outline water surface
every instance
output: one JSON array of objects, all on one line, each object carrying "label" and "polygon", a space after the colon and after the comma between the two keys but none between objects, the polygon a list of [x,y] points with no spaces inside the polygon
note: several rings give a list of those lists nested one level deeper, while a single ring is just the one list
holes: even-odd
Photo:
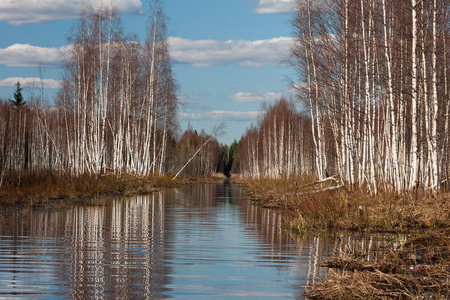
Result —
[{"label": "water surface", "polygon": [[103,207],[79,207],[55,211],[15,211],[4,214],[0,223],[0,298],[31,299],[68,298],[84,299],[89,298],[143,299],[166,298],[192,299],[227,298],[303,298],[304,286],[323,276],[327,271],[319,266],[320,261],[345,244],[342,239],[325,240],[316,237],[306,240],[293,239],[283,228],[281,216],[273,211],[256,206],[243,196],[241,187],[231,184],[208,184],[197,186],[189,186],[163,191],[149,195],[115,199]]}]

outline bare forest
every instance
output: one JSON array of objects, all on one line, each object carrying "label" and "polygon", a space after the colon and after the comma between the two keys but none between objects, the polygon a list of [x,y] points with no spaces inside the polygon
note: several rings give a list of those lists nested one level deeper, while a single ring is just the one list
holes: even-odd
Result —
[{"label": "bare forest", "polygon": [[94,9],[87,7],[81,10],[79,19],[68,36],[69,51],[65,53],[62,85],[54,104],[49,105],[37,90],[24,100],[19,82],[13,100],[0,102],[0,186],[13,175],[18,177],[25,172],[72,176],[127,173],[142,176],[153,174],[177,174],[181,170],[186,174],[201,175],[222,171],[239,173],[245,177],[289,178],[295,176],[313,176],[321,180],[335,175],[351,186],[363,187],[375,195],[380,189],[398,192],[419,189],[437,192],[448,185],[449,169],[450,108],[449,93],[449,1],[387,0],[298,0],[293,21],[294,41],[288,61],[297,74],[291,85],[297,90],[297,100],[281,99],[265,107],[256,125],[249,128],[230,154],[230,147],[219,145],[213,134],[199,133],[189,128],[179,138],[176,114],[178,106],[177,85],[173,75],[167,40],[166,19],[160,2],[156,0],[151,3],[145,42],[139,42],[136,36],[124,34],[119,14],[115,8]]},{"label": "bare forest", "polygon": [[[43,173],[54,175],[78,176],[87,174],[93,176],[109,173],[117,174],[126,173],[143,176],[174,173],[188,160],[191,153],[187,148],[197,146],[186,133],[179,145],[177,141],[177,123],[176,114],[179,104],[176,94],[177,84],[172,73],[172,64],[168,49],[166,26],[166,18],[158,0],[151,4],[145,41],[141,44],[134,35],[125,35],[117,9],[104,7],[97,10],[85,6],[80,13],[80,17],[68,35],[68,50],[64,57],[62,86],[56,98],[50,106],[41,92],[32,92],[26,97],[18,82],[14,100],[0,102],[0,186],[13,176],[20,179],[22,173]],[[207,157],[212,161],[206,161],[205,155],[199,157],[199,167],[193,166],[192,171],[196,173],[215,172],[221,152],[214,152]],[[213,137],[211,145],[219,146]],[[16,95],[23,98],[18,102]]]},{"label": "bare forest", "polygon": [[418,189],[437,191],[447,185],[449,173],[449,63],[449,0],[420,1],[416,0],[326,0],[322,1],[298,0],[295,18],[292,22],[295,34],[295,41],[291,48],[290,63],[298,75],[293,85],[298,92],[298,98],[303,109],[300,113],[294,104],[283,99],[266,109],[257,126],[248,130],[242,141],[239,162],[239,170],[248,176],[257,177],[263,176],[276,177],[296,175],[312,175],[321,179],[333,175],[338,175],[351,186],[363,186],[375,194],[379,189],[397,191]]}]

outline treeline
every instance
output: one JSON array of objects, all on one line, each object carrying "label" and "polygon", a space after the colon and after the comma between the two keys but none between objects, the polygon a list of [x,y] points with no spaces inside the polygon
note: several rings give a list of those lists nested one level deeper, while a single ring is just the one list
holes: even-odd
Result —
[{"label": "treeline", "polygon": [[449,0],[420,1],[414,0],[327,0],[321,1],[297,0],[296,18],[292,22],[297,36],[291,50],[290,62],[297,72],[299,83],[294,84],[301,102],[307,109],[310,118],[296,114],[292,104],[282,101],[267,109],[258,127],[249,129],[242,141],[240,156],[241,172],[246,175],[275,177],[285,174],[313,174],[321,179],[328,175],[339,174],[342,179],[351,185],[365,186],[374,193],[380,188],[398,191],[420,188],[437,191],[446,184],[449,174],[449,64],[448,40],[449,36]]},{"label": "treeline", "polygon": [[[186,148],[198,146],[194,139],[205,138],[206,133],[192,139],[187,132],[181,142],[177,142],[177,126],[176,114],[178,103],[176,92],[177,87],[172,72],[167,40],[166,19],[159,1],[155,0],[151,4],[145,43],[140,43],[135,36],[126,36],[123,32],[121,21],[116,8],[102,7],[97,10],[87,7],[81,11],[80,18],[69,35],[69,51],[65,53],[62,86],[53,106],[46,105],[43,94],[34,93],[18,104],[16,99],[10,101],[0,101],[0,187],[5,178],[25,172],[45,172],[56,175],[61,174],[77,176],[85,174],[96,175],[108,172],[118,174],[123,172],[144,176],[155,173],[165,174],[176,172],[188,160],[191,153]],[[199,156],[199,167],[193,166],[193,173],[205,173],[215,171],[220,151],[215,156]],[[23,99],[20,83],[15,90]],[[218,146],[217,141],[212,138],[211,147]]]},{"label": "treeline", "polygon": [[174,164],[179,165],[185,164],[191,157],[192,159],[189,163],[183,170],[184,174],[199,175],[207,175],[212,173],[223,172],[225,164],[225,156],[226,152],[224,147],[219,144],[216,138],[208,134],[207,135],[203,129],[199,135],[190,125],[188,127],[179,140],[178,145],[177,152],[175,156],[178,161]]},{"label": "treeline", "polygon": [[266,106],[256,126],[251,126],[246,132],[239,143],[239,150],[233,171],[238,173],[245,177],[250,177],[255,178],[266,177],[277,178],[295,176],[304,176],[313,174],[315,169],[314,164],[315,160],[314,153],[314,147],[311,132],[311,121],[309,117],[302,114],[297,111],[295,103],[282,98],[272,105]]}]

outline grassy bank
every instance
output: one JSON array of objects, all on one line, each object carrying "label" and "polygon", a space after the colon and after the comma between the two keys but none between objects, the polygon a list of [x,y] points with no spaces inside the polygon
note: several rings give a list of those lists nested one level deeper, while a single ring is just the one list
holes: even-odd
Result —
[{"label": "grassy bank", "polygon": [[371,255],[380,258],[374,261],[367,260],[366,257],[356,256],[352,253],[347,253],[343,256],[326,261],[323,265],[333,269],[335,275],[327,281],[315,284],[307,288],[305,296],[309,299],[359,299],[363,298],[370,299],[450,299],[450,229],[449,228],[418,235],[407,240],[398,250],[379,253],[379,250]]},{"label": "grassy bank", "polygon": [[153,192],[161,188],[178,186],[184,184],[192,184],[211,181],[218,180],[218,175],[211,176],[185,177],[180,177],[173,181],[171,176],[165,176],[153,175],[145,177],[140,177],[128,174],[122,174],[119,176],[112,174],[107,174],[100,176],[96,176],[84,175],[76,177],[62,176],[51,176],[47,174],[22,174],[21,177],[11,177],[0,189],[0,206],[21,207],[42,207],[72,205],[103,205],[108,197],[117,196],[128,196],[136,194],[145,194]]},{"label": "grassy bank", "polygon": [[347,230],[370,233],[381,232],[390,232],[407,233],[410,238],[398,249],[381,249],[376,253],[372,253],[370,261],[353,253],[342,253],[337,257],[325,262],[322,266],[333,269],[332,274],[326,281],[307,287],[305,296],[311,299],[420,299],[428,298],[437,299],[449,299],[450,292],[450,193],[435,195],[423,192],[398,194],[389,192],[381,192],[375,196],[361,190],[350,189],[335,182],[318,183],[312,178],[298,178],[290,180],[261,179],[257,180],[240,180],[248,194],[254,201],[263,206],[283,210],[286,216],[286,224],[293,232],[306,235],[338,230]]},{"label": "grassy bank", "polygon": [[436,195],[424,192],[399,194],[390,192],[381,192],[376,195],[372,195],[360,189],[349,189],[345,185],[335,190],[326,190],[336,186],[336,182],[329,182],[317,185],[312,178],[298,178],[289,180],[260,179],[256,180],[248,179],[241,181],[245,188],[247,194],[251,196],[257,203],[266,207],[281,209],[285,211],[289,228],[296,233],[306,234],[326,230],[349,230],[387,232],[416,232],[426,230],[432,230],[450,227],[450,193],[443,193]]}]

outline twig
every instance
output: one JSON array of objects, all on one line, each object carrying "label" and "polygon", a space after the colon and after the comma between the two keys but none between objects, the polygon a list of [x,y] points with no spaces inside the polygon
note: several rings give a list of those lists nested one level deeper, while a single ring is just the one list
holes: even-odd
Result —
[{"label": "twig", "polygon": [[329,181],[333,181],[337,182],[337,180],[338,179],[334,178],[338,176],[338,174],[331,176],[315,182],[313,183],[307,184],[300,187],[298,188],[303,188],[313,186],[317,184],[319,184]]},{"label": "twig", "polygon": [[300,193],[296,193],[296,195],[314,194],[317,193],[327,191],[331,191],[339,189],[343,187],[345,185],[338,185],[336,186],[330,187],[319,190],[312,191],[308,192]]}]

